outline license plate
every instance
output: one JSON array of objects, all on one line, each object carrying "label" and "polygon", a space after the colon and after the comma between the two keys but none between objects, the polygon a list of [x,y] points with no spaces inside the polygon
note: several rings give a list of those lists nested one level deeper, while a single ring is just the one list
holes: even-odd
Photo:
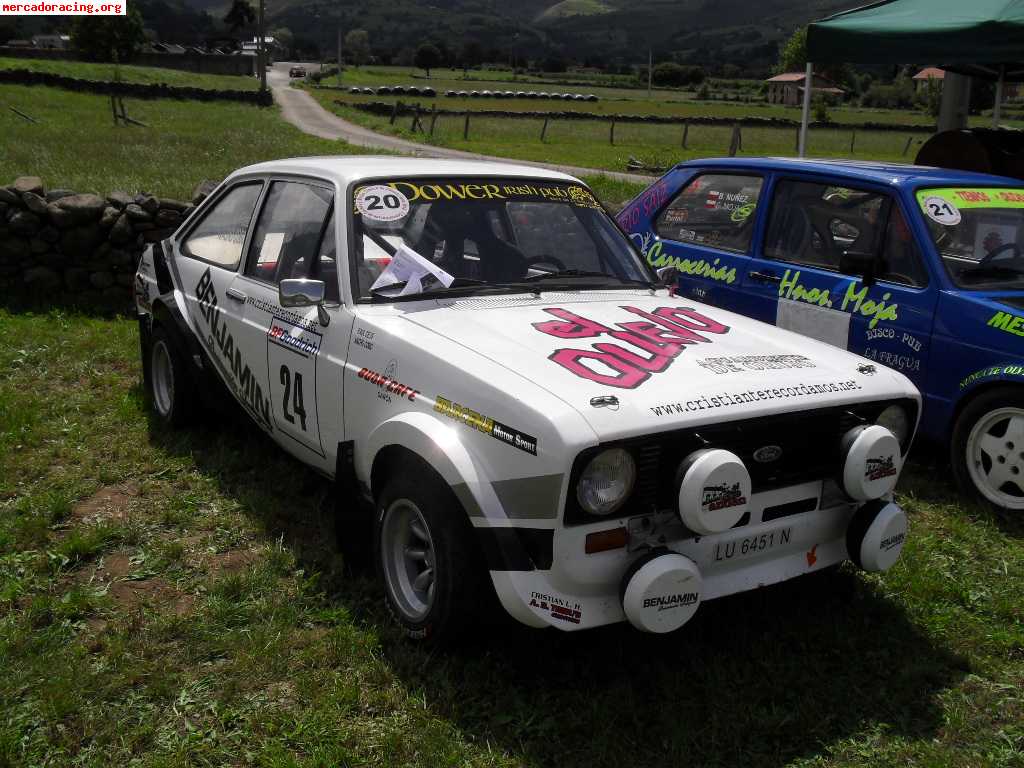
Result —
[{"label": "license plate", "polygon": [[720,562],[751,556],[768,551],[776,547],[789,544],[792,532],[791,526],[751,536],[735,539],[729,542],[723,542],[715,544],[714,557],[715,561]]}]

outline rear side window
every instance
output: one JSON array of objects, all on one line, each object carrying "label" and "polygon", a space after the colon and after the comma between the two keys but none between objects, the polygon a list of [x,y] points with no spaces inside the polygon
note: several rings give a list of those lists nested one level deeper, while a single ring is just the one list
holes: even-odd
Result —
[{"label": "rear side window", "polygon": [[237,185],[218,200],[183,242],[182,250],[187,255],[226,269],[236,269],[239,263],[246,236],[262,186],[261,181]]},{"label": "rear side window", "polygon": [[762,177],[727,174],[706,174],[691,180],[659,214],[655,226],[657,234],[663,239],[706,246],[722,250],[746,253],[749,249],[755,220],[755,213],[763,182]]}]

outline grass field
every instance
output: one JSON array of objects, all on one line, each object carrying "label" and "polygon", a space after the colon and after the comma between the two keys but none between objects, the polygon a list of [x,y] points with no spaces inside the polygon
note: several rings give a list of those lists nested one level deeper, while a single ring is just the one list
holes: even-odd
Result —
[{"label": "grass field", "polygon": [[[366,153],[345,143],[308,136],[281,119],[278,109],[222,102],[202,102],[171,100],[125,100],[129,114],[147,124],[149,128],[113,126],[107,97],[43,87],[0,85],[0,105],[11,105],[40,121],[37,125],[29,123],[7,109],[0,110],[0,133],[4,138],[0,161],[0,184],[7,184],[19,175],[39,175],[52,188],[63,187],[106,194],[118,188],[132,193],[143,190],[160,196],[187,199],[198,182],[206,178],[219,180],[231,171],[246,164],[285,157]],[[642,189],[642,185],[623,184],[599,176],[586,179],[606,202],[617,203],[630,199]]]},{"label": "grass field", "polygon": [[0,57],[0,69],[6,70],[17,69],[50,73],[89,80],[108,81],[119,79],[124,82],[148,84],[165,84],[173,86],[187,86],[206,89],[241,90],[258,90],[259,80],[254,77],[206,74],[153,67],[96,63],[73,61]]},{"label": "grass field", "polygon": [[[463,140],[464,118],[460,115],[438,117],[433,137],[408,131],[413,118],[404,116],[391,125],[388,117],[376,116],[336,102],[337,97],[315,90],[314,95],[323,106],[344,118],[383,133],[391,133],[409,139],[462,150],[528,160],[554,162],[623,172],[630,157],[638,158],[649,166],[665,167],[685,159],[728,155],[732,126],[691,125],[688,132],[687,149],[681,149],[683,126],[619,122],[615,129],[615,145],[610,144],[610,122],[604,121],[568,120],[549,122],[544,142],[539,141],[544,120],[536,118],[471,117],[469,140]],[[857,130],[853,153],[849,152],[853,128],[814,129],[809,134],[808,155],[812,157],[832,157],[912,162],[921,143],[930,135]],[[796,154],[796,129],[743,127],[741,156],[792,156]],[[914,142],[904,156],[908,138]]]},{"label": "grass field", "polygon": [[403,642],[384,615],[380,590],[364,572],[343,570],[323,482],[228,414],[207,415],[198,426],[172,434],[151,421],[141,390],[134,323],[60,314],[10,314],[0,309],[0,766],[557,766],[561,768],[617,766],[1020,766],[1024,760],[1024,523],[958,505],[940,467],[918,463],[906,475],[899,494],[911,517],[911,536],[900,564],[883,576],[866,576],[849,569],[707,604],[683,631],[669,637],[644,636],[620,626],[574,635],[509,626],[443,655],[429,655]]}]

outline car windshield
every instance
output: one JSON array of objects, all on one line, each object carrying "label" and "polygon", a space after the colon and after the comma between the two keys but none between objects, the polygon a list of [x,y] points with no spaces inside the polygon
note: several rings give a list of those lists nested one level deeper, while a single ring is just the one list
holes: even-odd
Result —
[{"label": "car windshield", "polygon": [[381,301],[451,292],[620,288],[625,285],[650,285],[654,277],[630,243],[588,189],[578,183],[505,177],[449,177],[439,178],[386,179],[358,185],[353,191],[354,273],[359,297]]},{"label": "car windshield", "polygon": [[919,189],[916,196],[931,237],[951,278],[958,287],[970,290],[1024,289],[1024,189],[963,187]]}]

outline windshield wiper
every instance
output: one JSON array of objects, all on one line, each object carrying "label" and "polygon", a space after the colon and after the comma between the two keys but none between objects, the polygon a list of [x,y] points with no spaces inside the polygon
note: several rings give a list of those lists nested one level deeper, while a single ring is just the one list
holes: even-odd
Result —
[{"label": "windshield wiper", "polygon": [[577,269],[565,269],[526,277],[522,282],[529,283],[539,282],[550,279],[556,279],[568,277],[580,277],[591,278],[595,277],[608,278],[622,283],[640,285],[650,288],[654,286],[653,281],[640,280],[632,278],[628,278],[602,272]]},{"label": "windshield wiper", "polygon": [[492,289],[505,291],[536,292],[535,288],[519,283],[493,283],[473,278],[457,277],[447,288],[442,284],[438,284],[420,292],[403,295],[399,295],[407,282],[399,282],[377,289],[371,289],[370,293],[374,299],[394,300],[427,299],[462,292],[471,293],[480,290],[488,290]]}]

